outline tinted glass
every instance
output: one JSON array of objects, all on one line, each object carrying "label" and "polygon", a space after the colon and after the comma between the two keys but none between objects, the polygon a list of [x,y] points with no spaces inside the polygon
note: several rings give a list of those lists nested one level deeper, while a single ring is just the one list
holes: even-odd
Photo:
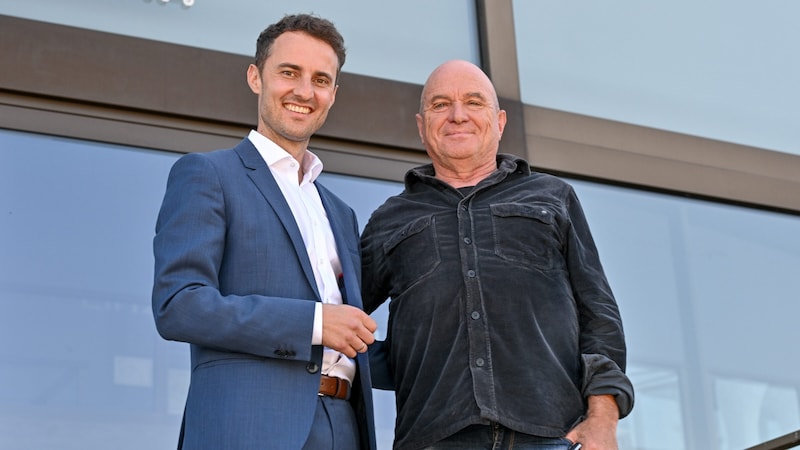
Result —
[{"label": "tinted glass", "polygon": [[575,113],[800,155],[800,114],[797,107],[800,97],[797,81],[800,77],[800,58],[796,58],[793,43],[800,41],[800,29],[797,25],[800,2],[789,0],[758,2],[743,0],[710,1],[676,0],[661,2],[631,2],[627,1],[573,2],[538,0],[517,0],[513,2],[522,95],[524,103]]},{"label": "tinted glass", "polygon": [[314,0],[294,0],[290,2],[280,2],[257,0],[194,1],[176,0],[70,0],[33,0],[0,3],[0,14],[8,15],[185,45],[251,56],[255,53],[255,43],[259,33],[267,26],[286,14],[314,13],[333,21],[345,39],[348,55],[343,71],[406,82],[423,83],[431,70],[443,61],[456,58],[478,62],[478,43],[474,3],[460,0],[405,0],[401,2],[377,2],[369,0],[349,0],[345,3]]}]

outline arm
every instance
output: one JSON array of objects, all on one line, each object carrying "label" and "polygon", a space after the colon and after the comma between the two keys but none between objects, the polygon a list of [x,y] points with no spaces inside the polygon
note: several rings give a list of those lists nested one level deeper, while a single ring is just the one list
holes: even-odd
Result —
[{"label": "arm", "polygon": [[594,241],[581,206],[574,192],[570,187],[565,200],[566,216],[570,219],[567,229],[567,246],[566,255],[572,288],[578,311],[580,332],[579,338],[581,355],[584,369],[582,390],[587,400],[596,397],[609,397],[614,400],[617,406],[617,420],[629,414],[633,406],[633,386],[625,373],[626,357],[626,348],[621,318],[616,301],[604,273]]},{"label": "arm", "polygon": [[[387,298],[388,292],[385,287],[385,261],[383,257],[382,238],[377,237],[374,222],[370,221],[367,225],[361,237],[362,263],[362,299],[364,303],[364,309],[370,313],[375,311]],[[375,341],[369,348],[369,356],[373,388],[384,390],[394,390],[394,381],[389,362],[389,343],[385,341]]]},{"label": "arm", "polygon": [[[299,260],[281,226],[260,195],[256,197],[248,179],[225,183],[237,175],[218,157],[213,163],[208,155],[190,154],[178,160],[171,171],[154,238],[155,276],[152,302],[155,320],[159,333],[166,339],[181,341],[221,350],[271,357],[310,360],[315,295],[312,287],[303,281]],[[286,284],[287,278],[296,282]]]},{"label": "arm", "polygon": [[381,231],[381,226],[377,225],[378,217],[377,211],[367,224],[361,236],[362,292],[362,300],[364,304],[364,309],[368,314],[373,312],[388,299],[388,273],[385,256],[383,250],[383,243],[388,238]]}]

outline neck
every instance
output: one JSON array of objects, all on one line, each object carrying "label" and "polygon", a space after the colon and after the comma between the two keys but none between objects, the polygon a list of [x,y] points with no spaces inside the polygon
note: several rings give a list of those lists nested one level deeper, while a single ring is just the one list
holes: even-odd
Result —
[{"label": "neck", "polygon": [[293,157],[297,161],[302,164],[303,159],[308,146],[309,140],[297,141],[288,139],[273,131],[265,127],[259,127],[257,130],[258,133],[266,137],[279,146]]},{"label": "neck", "polygon": [[492,160],[480,166],[473,166],[457,167],[457,165],[446,166],[434,163],[435,177],[455,188],[474,186],[494,172],[497,166],[496,161]]}]

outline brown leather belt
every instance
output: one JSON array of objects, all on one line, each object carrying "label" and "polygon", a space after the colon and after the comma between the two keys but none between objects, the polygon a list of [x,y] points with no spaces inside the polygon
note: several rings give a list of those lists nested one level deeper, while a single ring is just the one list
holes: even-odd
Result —
[{"label": "brown leather belt", "polygon": [[319,395],[332,397],[347,400],[350,396],[350,385],[349,381],[335,377],[325,375],[321,375]]}]

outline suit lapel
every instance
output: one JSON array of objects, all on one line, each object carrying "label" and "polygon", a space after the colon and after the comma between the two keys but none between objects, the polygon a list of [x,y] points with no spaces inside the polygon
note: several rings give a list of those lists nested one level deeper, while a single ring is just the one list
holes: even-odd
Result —
[{"label": "suit lapel", "polygon": [[289,206],[271,172],[261,156],[248,138],[243,140],[235,148],[244,166],[252,170],[247,174],[263,195],[267,203],[275,213],[289,236],[306,278],[316,294],[318,299],[320,298],[313,272],[302,236]]}]

